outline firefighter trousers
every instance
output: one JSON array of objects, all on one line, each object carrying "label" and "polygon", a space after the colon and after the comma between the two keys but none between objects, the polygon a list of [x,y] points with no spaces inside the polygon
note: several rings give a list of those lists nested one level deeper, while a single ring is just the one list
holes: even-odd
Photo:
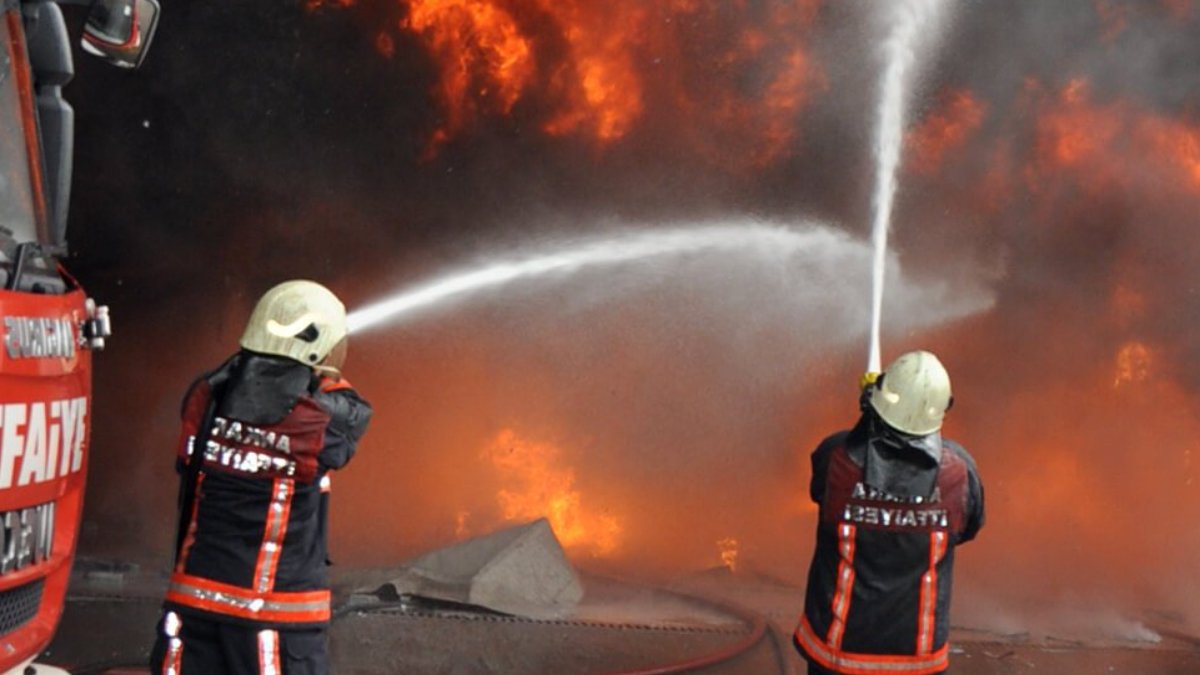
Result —
[{"label": "firefighter trousers", "polygon": [[323,629],[281,630],[265,629],[210,620],[167,610],[159,622],[156,639],[150,658],[150,672],[154,675],[328,675],[330,671],[327,643],[327,631]]},{"label": "firefighter trousers", "polygon": [[[833,671],[828,670],[810,661],[808,662],[807,671],[808,675],[838,675]],[[944,670],[939,672],[932,675],[947,675],[950,670]],[[880,671],[882,675],[886,675],[887,671]]]}]

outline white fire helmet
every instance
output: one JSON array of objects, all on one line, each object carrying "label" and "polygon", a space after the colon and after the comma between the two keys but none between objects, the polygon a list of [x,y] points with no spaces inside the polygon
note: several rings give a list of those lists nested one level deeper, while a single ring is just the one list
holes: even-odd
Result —
[{"label": "white fire helmet", "polygon": [[275,286],[262,296],[252,313],[240,341],[241,346],[250,351],[287,357],[311,366],[319,364],[348,333],[345,306],[330,290],[315,282],[306,280],[290,280]]},{"label": "white fire helmet", "polygon": [[951,385],[948,373],[936,356],[926,351],[914,351],[902,355],[893,362],[874,385],[869,399],[871,405],[885,423],[898,430],[912,435],[926,435],[940,430],[945,413],[952,401]]}]

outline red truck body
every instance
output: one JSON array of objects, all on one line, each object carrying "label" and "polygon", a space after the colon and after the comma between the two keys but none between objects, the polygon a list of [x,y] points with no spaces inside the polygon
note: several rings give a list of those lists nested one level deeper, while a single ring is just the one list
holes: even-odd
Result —
[{"label": "red truck body", "polygon": [[18,672],[49,645],[62,615],[82,515],[91,428],[92,354],[108,333],[106,308],[98,309],[59,261],[66,252],[66,216],[70,190],[74,113],[60,91],[73,75],[73,62],[64,17],[58,3],[91,5],[83,37],[84,49],[122,67],[139,65],[157,20],[158,0],[0,0],[0,343],[0,673]]}]

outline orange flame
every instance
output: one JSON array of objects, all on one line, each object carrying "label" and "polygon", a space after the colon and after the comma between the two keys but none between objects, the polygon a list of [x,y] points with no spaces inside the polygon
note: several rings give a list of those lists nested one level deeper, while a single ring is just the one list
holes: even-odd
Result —
[{"label": "orange flame", "polygon": [[[762,168],[786,156],[793,148],[797,135],[796,120],[813,92],[824,89],[826,84],[820,69],[803,47],[797,44],[799,31],[810,24],[816,15],[816,0],[805,1],[774,4],[753,24],[737,30],[715,57],[706,57],[699,63],[697,72],[685,72],[666,84],[673,92],[673,103],[694,128],[693,141],[703,152],[721,163],[741,168]],[[693,2],[674,6],[679,13],[678,20],[716,31],[728,30],[723,13],[718,9]],[[683,46],[675,46],[676,59],[688,63],[696,57]],[[759,82],[757,87],[747,89],[747,82]]]},{"label": "orange flame", "polygon": [[1150,348],[1141,342],[1133,341],[1123,345],[1117,353],[1114,386],[1117,388],[1134,383],[1144,382],[1150,379],[1154,359]]},{"label": "orange flame", "polygon": [[1200,126],[1190,126],[1178,121],[1154,117],[1148,117],[1141,121],[1137,131],[1138,135],[1151,149],[1155,156],[1165,158],[1176,168],[1183,188],[1200,193]]},{"label": "orange flame", "polygon": [[521,439],[511,428],[500,431],[483,455],[491,461],[509,487],[502,488],[497,495],[503,518],[510,521],[546,517],[564,548],[585,551],[597,556],[606,556],[618,551],[623,528],[615,517],[602,513],[592,513],[584,510],[582,494],[575,487],[574,469],[561,467],[561,453],[554,445]]},{"label": "orange flame", "polygon": [[395,42],[391,35],[385,32],[381,32],[376,35],[375,46],[377,52],[386,58],[393,58],[395,54]]},{"label": "orange flame", "polygon": [[929,174],[937,172],[947,154],[962,146],[973,132],[981,125],[986,107],[967,90],[950,90],[941,95],[939,108],[908,133],[906,139],[907,150],[910,154],[906,160],[910,168],[918,173]]},{"label": "orange flame", "polygon": [[356,0],[305,0],[305,6],[307,10],[314,11],[326,7],[332,7],[343,8],[350,7],[356,4]]},{"label": "orange flame", "polygon": [[508,113],[534,75],[533,47],[511,14],[489,0],[413,0],[402,27],[422,36],[441,65],[440,95],[447,118],[434,135],[435,144],[444,141],[462,129],[477,114],[476,107],[503,114]]},{"label": "orange flame", "polygon": [[619,139],[627,133],[633,121],[643,112],[642,82],[637,73],[632,51],[634,37],[647,21],[645,7],[615,3],[589,3],[543,2],[543,9],[553,14],[565,28],[563,32],[569,47],[569,57],[559,64],[551,78],[552,87],[567,101],[567,108],[544,125],[544,130],[552,135],[561,135],[584,129],[590,130],[597,139],[604,141]]},{"label": "orange flame", "polygon": [[[741,166],[766,164],[786,154],[796,137],[797,117],[813,90],[824,86],[818,69],[798,40],[816,15],[819,0],[796,0],[759,7],[740,1],[722,7],[690,0],[650,0],[614,3],[585,0],[531,0],[519,4],[502,0],[411,0],[406,17],[395,26],[386,26],[375,38],[376,50],[389,59],[397,51],[391,32],[395,28],[417,35],[431,54],[440,74],[434,93],[442,118],[431,138],[427,158],[437,153],[439,147],[490,116],[509,116],[520,102],[525,115],[534,115],[537,127],[551,136],[579,135],[603,146],[627,137],[655,106],[672,107],[669,132],[695,142],[719,160]],[[358,0],[306,0],[309,9],[352,6]],[[708,52],[697,53],[698,40]]]},{"label": "orange flame", "polygon": [[739,545],[737,539],[730,537],[726,537],[716,541],[722,565],[732,572],[737,570],[738,549]]},{"label": "orange flame", "polygon": [[1099,159],[1111,144],[1121,127],[1122,116],[1116,108],[1101,108],[1091,105],[1088,99],[1088,82],[1078,79],[1071,82],[1060,94],[1057,107],[1049,111],[1039,119],[1037,128],[1039,157],[1043,162],[1061,168],[1077,166]]},{"label": "orange flame", "polygon": [[[1159,190],[1168,186],[1187,193],[1200,193],[1200,126],[1142,109],[1124,100],[1098,106],[1092,102],[1088,82],[1078,78],[1064,88],[1055,98],[1045,103],[1036,123],[1035,161],[1026,172],[1027,184],[1036,193],[1047,175],[1066,168],[1072,170],[1083,183],[1095,188],[1115,184],[1127,187],[1139,187],[1138,181],[1146,181],[1145,188]],[[1039,85],[1033,84],[1029,88],[1036,91]]]}]

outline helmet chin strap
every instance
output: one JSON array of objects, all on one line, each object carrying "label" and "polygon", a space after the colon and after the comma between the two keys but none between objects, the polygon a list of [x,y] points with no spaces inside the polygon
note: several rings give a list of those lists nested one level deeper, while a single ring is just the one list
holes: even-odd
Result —
[{"label": "helmet chin strap", "polygon": [[340,369],[332,366],[321,364],[312,366],[313,370],[320,375],[326,376],[335,379],[341,379],[342,375]]}]

